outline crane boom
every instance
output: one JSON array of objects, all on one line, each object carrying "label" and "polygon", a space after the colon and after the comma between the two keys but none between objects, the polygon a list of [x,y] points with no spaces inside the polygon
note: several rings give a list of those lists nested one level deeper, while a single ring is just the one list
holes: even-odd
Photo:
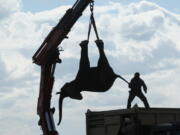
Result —
[{"label": "crane boom", "polygon": [[36,52],[33,57],[33,62],[39,65],[42,65],[46,63],[47,62],[47,58],[49,53],[50,52],[54,49],[58,47],[58,45],[67,37],[67,33],[68,34],[75,23],[82,14],[82,13],[87,6],[91,1],[92,0],[77,0],[75,4],[71,7],[73,8],[68,9],[64,16],[60,19],[59,23],[54,27],[45,39],[38,50]]},{"label": "crane boom", "polygon": [[41,68],[41,73],[40,84],[38,101],[37,110],[37,114],[39,115],[40,119],[38,123],[41,127],[43,132],[43,135],[58,135],[58,133],[56,130],[53,118],[53,114],[55,110],[54,108],[51,108],[51,97],[54,81],[54,73],[56,66],[56,64],[61,62],[59,58],[59,52],[58,47],[61,42],[65,39],[73,26],[82,14],[82,13],[86,8],[91,1],[92,3],[92,0],[77,0],[73,6],[71,7],[73,8],[68,9],[65,14],[60,20],[56,26],[52,29],[39,48],[35,53],[32,58],[34,63],[40,66]]}]

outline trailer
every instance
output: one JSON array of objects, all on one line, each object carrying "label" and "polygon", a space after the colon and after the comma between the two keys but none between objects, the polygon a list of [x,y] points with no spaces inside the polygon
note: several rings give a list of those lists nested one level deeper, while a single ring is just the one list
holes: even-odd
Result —
[{"label": "trailer", "polygon": [[180,135],[180,109],[178,108],[152,108],[148,109],[136,107],[129,109],[122,109],[106,111],[94,111],[88,110],[86,114],[86,131],[87,135]]}]

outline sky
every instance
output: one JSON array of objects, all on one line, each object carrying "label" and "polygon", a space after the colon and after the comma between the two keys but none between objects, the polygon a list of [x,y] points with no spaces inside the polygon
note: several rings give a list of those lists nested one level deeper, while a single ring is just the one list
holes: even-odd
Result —
[{"label": "sky", "polygon": [[[180,37],[179,39],[180,30],[180,0],[116,0],[104,0],[96,2],[95,11],[95,17],[100,37],[104,40],[105,46],[105,52],[112,67],[116,73],[121,75],[129,81],[137,71],[141,73],[141,78],[147,83],[148,91],[146,95],[151,107],[162,107],[179,108],[179,97],[180,93],[179,89],[180,79]],[[17,0],[0,0],[0,93],[0,135],[10,135],[14,134],[23,135],[42,134],[37,124],[38,118],[36,112],[36,108],[39,91],[40,67],[32,63],[32,57],[49,32],[56,24],[66,11],[75,2],[71,0]],[[78,101],[67,98],[64,102],[63,117],[61,125],[57,129],[61,134],[68,135],[72,134],[85,135],[85,114],[87,110],[98,111],[114,109],[121,109],[126,107],[128,95],[128,86],[121,80],[117,79],[111,89],[104,93],[97,93],[83,92],[83,100]],[[58,97],[55,93],[62,87],[64,83],[68,82],[74,79],[78,69],[80,53],[80,48],[78,44],[87,37],[87,30],[89,13],[89,9],[87,9],[76,23],[69,34],[69,39],[63,41],[61,45],[64,50],[60,55],[62,60],[62,64],[57,65],[55,76],[55,82],[52,96],[52,106],[58,107]],[[89,44],[89,55],[91,66],[96,66],[99,57],[97,49],[94,44],[95,37],[93,32]],[[142,107],[142,103],[137,97],[132,103],[137,104]],[[57,111],[54,116],[56,124],[58,120]]]},{"label": "sky", "polygon": [[[40,11],[44,10],[48,10],[59,7],[61,5],[71,5],[75,2],[72,0],[37,0],[39,1],[35,0],[30,0],[32,1],[26,0],[22,0],[23,4],[22,10],[25,11],[37,12]],[[174,12],[180,13],[179,9],[180,1],[178,0],[148,0],[151,2],[158,4],[158,5],[163,7]],[[125,5],[129,4],[133,2],[138,2],[142,0],[110,0],[114,2],[120,2],[121,4],[125,4]],[[96,5],[105,5],[109,3],[110,2],[109,0],[103,0],[99,1],[101,0],[96,0]]]}]

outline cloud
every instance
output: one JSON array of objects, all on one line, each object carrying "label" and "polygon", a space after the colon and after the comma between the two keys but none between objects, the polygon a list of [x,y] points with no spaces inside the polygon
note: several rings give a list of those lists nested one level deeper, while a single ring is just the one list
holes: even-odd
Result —
[{"label": "cloud", "polygon": [[5,64],[2,60],[1,56],[0,58],[0,62],[1,68],[0,69],[0,73],[2,73],[0,77],[0,79],[4,79],[3,75],[4,76],[6,76],[7,72],[6,69]]},{"label": "cloud", "polygon": [[12,14],[15,12],[20,11],[21,5],[21,0],[0,0],[0,20],[7,18]]},{"label": "cloud", "polygon": [[[148,86],[148,92],[147,96],[152,106],[167,107],[178,107],[179,98],[176,96],[180,94],[178,89],[180,81],[179,77],[180,59],[180,41],[179,37],[180,29],[180,15],[171,12],[153,3],[145,1],[136,3],[132,3],[126,6],[119,3],[109,3],[109,5],[95,6],[95,16],[99,34],[105,43],[105,50],[109,60],[116,73],[123,75],[129,81],[135,72],[139,70]],[[40,75],[40,68],[33,63],[31,58],[49,32],[57,23],[59,19],[66,11],[69,6],[62,6],[52,10],[35,13],[21,11],[21,2],[13,0],[9,1],[0,1],[6,4],[0,4],[1,21],[0,41],[1,41],[0,50],[0,66],[1,64],[0,72],[0,103],[0,119],[1,121],[0,126],[3,127],[0,133],[9,135],[24,127],[19,134],[29,133],[30,134],[40,134],[37,124],[38,118],[36,114],[36,105],[37,101]],[[107,93],[95,93],[83,92],[84,99],[81,101],[72,100],[67,98],[64,103],[64,113],[63,122],[60,128],[60,133],[67,134],[77,133],[81,135],[85,134],[84,115],[88,107],[92,110],[100,110],[117,109],[126,107],[126,101],[128,97],[128,89],[126,84],[121,80],[117,79],[113,87]],[[62,46],[65,51],[60,53],[63,63],[57,66],[55,77],[56,77],[52,101],[52,105],[57,107],[58,98],[55,94],[65,82],[71,81],[76,75],[78,68],[80,53],[80,48],[78,45],[81,41],[87,38],[87,32],[89,12],[87,9],[79,21],[74,26],[69,34],[69,39],[62,42]],[[99,57],[97,48],[94,44],[95,36],[92,31],[89,48],[89,55],[92,66],[96,66]],[[143,104],[137,99],[132,103],[138,103],[141,107]],[[13,129],[9,124],[17,125]],[[82,123],[77,126],[77,122]],[[57,112],[54,117],[57,118]]]},{"label": "cloud", "polygon": [[[104,14],[98,18],[100,20],[96,21],[102,24],[106,21],[105,25],[101,25],[103,30],[107,31],[106,32],[104,39],[109,39],[111,44],[115,46],[113,50],[111,50],[111,54],[117,57],[124,56],[128,57],[131,60],[138,61],[142,61],[146,58],[148,58],[152,56],[153,51],[159,47],[161,42],[167,43],[167,42],[171,43],[172,47],[174,48],[178,48],[180,42],[177,35],[174,33],[178,33],[180,29],[179,28],[179,16],[173,14],[168,11],[148,2],[143,1],[138,4],[132,4],[127,7],[127,10],[119,11],[117,14],[117,11],[114,15],[108,14]],[[142,5],[144,5],[144,2],[146,6],[142,8]],[[149,5],[149,8],[147,8],[147,5]],[[170,35],[173,34],[172,36]]]}]

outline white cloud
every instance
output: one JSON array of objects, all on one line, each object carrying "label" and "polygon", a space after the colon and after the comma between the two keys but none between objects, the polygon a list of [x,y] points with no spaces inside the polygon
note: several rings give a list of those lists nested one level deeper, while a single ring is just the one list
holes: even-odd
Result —
[{"label": "white cloud", "polygon": [[34,74],[33,71],[33,67],[31,59],[29,59],[25,58],[22,54],[15,52],[11,52],[6,54],[4,53],[2,53],[2,58],[6,67],[7,73],[10,76],[5,76],[10,78],[7,79],[15,79],[22,78],[28,75],[28,74],[32,76]]},{"label": "white cloud", "polygon": [[[150,103],[154,106],[171,107],[178,107],[179,98],[176,96],[180,94],[178,89],[180,81],[179,79],[180,57],[180,41],[179,37],[180,29],[180,15],[168,11],[155,4],[145,1],[138,2],[125,6],[119,3],[109,3],[109,5],[99,6],[95,7],[95,15],[99,33],[101,38],[104,39],[106,52],[111,63],[116,72],[119,73],[129,80],[132,76],[134,72],[139,71],[142,73],[142,77],[148,85],[149,90],[147,95]],[[39,134],[40,132],[36,124],[38,120],[36,113],[36,105],[38,93],[40,73],[38,66],[32,64],[31,57],[38,48],[48,33],[66,11],[69,6],[63,6],[49,11],[45,11],[37,13],[25,12],[20,11],[21,2],[13,0],[9,1],[0,0],[0,4],[2,8],[1,2],[6,2],[3,5],[6,12],[2,12],[0,7],[0,13],[3,13],[0,17],[4,19],[1,23],[0,39],[1,43],[0,48],[1,51],[0,56],[0,82],[0,86],[1,90],[0,95],[1,108],[0,117],[1,122],[0,126],[4,128],[0,132],[0,134],[10,135],[21,127],[25,127],[19,134],[29,133],[30,134]],[[66,99],[65,102],[63,122],[60,128],[60,133],[69,134],[75,133],[80,134],[85,134],[84,119],[84,114],[87,108],[94,110],[109,109],[117,109],[125,107],[128,94],[128,89],[125,83],[117,79],[111,90],[105,93],[91,93],[83,92],[84,101],[78,101]],[[80,54],[80,48],[78,45],[82,39],[86,39],[87,35],[88,17],[89,11],[86,11],[82,17],[75,25],[72,29],[69,35],[69,39],[63,41],[62,45],[65,50],[61,55],[63,63],[57,66],[55,85],[53,95],[53,105],[57,106],[57,96],[54,96],[56,91],[67,81],[71,81],[75,76],[78,69],[78,65]],[[92,31],[91,41],[89,47],[89,53],[92,65],[95,65],[98,58],[98,52],[96,47],[92,41],[96,38]],[[10,131],[8,131],[10,122],[17,126]],[[138,100],[135,100],[134,103],[138,102],[142,107],[142,103]],[[76,122],[83,123],[77,126]],[[68,131],[69,127],[73,130]],[[7,121],[8,116],[10,120]],[[73,116],[77,116],[75,119]],[[30,130],[28,127],[32,127]],[[13,8],[8,8],[13,6]]]},{"label": "white cloud", "polygon": [[[161,44],[158,43],[165,41],[165,42],[168,40],[172,42],[171,44],[173,48],[176,47],[176,49],[179,45],[180,40],[178,38],[178,34],[174,34],[180,32],[180,28],[179,21],[180,17],[169,12],[164,9],[161,8],[156,5],[146,2],[143,1],[138,4],[133,4],[129,5],[125,11],[123,11],[128,13],[123,13],[119,12],[112,15],[107,13],[102,15],[98,18],[99,26],[102,26],[102,30],[105,30],[106,34],[104,38],[107,39],[111,40],[111,44],[115,45],[114,51],[113,49],[111,53],[115,56],[119,57],[123,55],[129,58],[129,59],[138,61],[140,60],[144,60],[145,57],[151,57],[154,50]],[[145,7],[142,8],[142,4],[143,6],[145,2]],[[148,5],[150,6],[148,8],[147,5]],[[133,10],[137,10],[136,12]],[[105,23],[105,25],[101,25]]]},{"label": "white cloud", "polygon": [[0,0],[0,20],[5,18],[9,17],[9,15],[13,14],[15,12],[19,11],[21,6],[21,0]]}]

